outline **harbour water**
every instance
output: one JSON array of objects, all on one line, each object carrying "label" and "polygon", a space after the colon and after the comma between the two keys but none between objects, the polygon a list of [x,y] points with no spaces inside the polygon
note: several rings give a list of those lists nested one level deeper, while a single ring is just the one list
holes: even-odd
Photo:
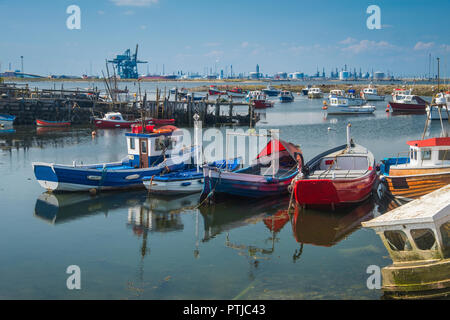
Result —
[{"label": "harbour water", "polygon": [[[70,164],[75,160],[86,164],[120,160],[127,155],[123,130],[100,130],[93,139],[91,126],[51,131],[36,131],[36,127],[15,127],[15,132],[0,132],[0,253],[0,299],[336,299],[381,299],[383,292],[367,288],[367,266],[374,265],[384,267],[392,263],[376,232],[360,228],[360,223],[384,212],[372,198],[357,207],[338,212],[305,211],[295,224],[281,212],[288,207],[289,197],[260,202],[232,200],[206,208],[197,209],[198,195],[175,198],[161,198],[147,195],[146,191],[106,193],[96,196],[85,194],[49,195],[35,181],[31,165],[33,161]],[[296,95],[293,103],[280,104],[277,99],[274,108],[268,109],[256,128],[279,129],[281,138],[300,145],[307,160],[324,150],[345,143],[347,122],[351,122],[354,141],[373,151],[377,161],[407,150],[406,141],[420,138],[424,129],[425,115],[393,115],[385,112],[387,101],[373,103],[378,107],[373,115],[326,117],[321,107],[323,99],[312,100]],[[81,270],[81,290],[68,290],[66,268],[77,264]],[[437,136],[440,132],[440,122],[434,120],[426,135]]]}]

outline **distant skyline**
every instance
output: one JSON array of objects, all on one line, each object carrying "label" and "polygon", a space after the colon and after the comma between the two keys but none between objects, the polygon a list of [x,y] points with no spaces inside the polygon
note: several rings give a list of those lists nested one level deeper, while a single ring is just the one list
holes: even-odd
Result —
[{"label": "distant skyline", "polygon": [[[254,72],[258,63],[263,74],[300,71],[310,75],[324,68],[327,75],[336,68],[341,69],[345,64],[352,70],[381,71],[399,76],[421,76],[429,74],[429,54],[433,57],[431,65],[436,71],[436,56],[441,58],[441,77],[450,77],[450,36],[449,1],[388,0],[378,1],[364,1],[356,0],[319,2],[278,0],[179,1],[171,0],[70,0],[13,1],[0,0],[0,25],[2,32],[0,47],[1,72],[8,70],[10,62],[13,70],[21,69],[21,56],[24,56],[24,72],[44,75],[57,74],[76,75],[87,74],[100,75],[105,68],[105,59],[112,59],[129,48],[133,51],[139,43],[138,59],[148,61],[149,73],[162,73],[163,65],[167,75],[178,71],[203,73],[208,70],[229,72],[232,64],[234,74]],[[66,10],[72,4],[81,8],[81,30],[69,30],[66,26],[67,15]],[[365,23],[370,15],[365,12],[369,5],[378,5],[381,10],[381,30],[369,30]],[[147,73],[147,65],[139,65],[139,74]]]}]

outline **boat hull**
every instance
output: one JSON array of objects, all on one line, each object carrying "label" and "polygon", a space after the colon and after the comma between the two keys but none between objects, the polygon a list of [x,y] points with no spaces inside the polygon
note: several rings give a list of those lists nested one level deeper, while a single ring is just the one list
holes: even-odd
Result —
[{"label": "boat hull", "polygon": [[422,196],[447,185],[450,184],[450,167],[441,168],[401,169],[390,169],[389,175],[384,175],[383,178],[386,181],[389,191],[393,196],[408,199],[416,199]]},{"label": "boat hull", "polygon": [[432,108],[428,107],[426,109],[427,115],[429,120],[440,120],[442,116],[442,120],[448,120],[448,115],[449,117],[448,111],[448,107],[445,106],[441,108],[441,117],[439,114],[438,108],[435,106],[430,107]]},{"label": "boat hull", "polygon": [[294,98],[292,97],[280,97],[280,102],[284,103],[293,102],[294,100]]},{"label": "boat hull", "polygon": [[363,93],[362,96],[363,99],[367,101],[384,101],[386,97],[373,94]]},{"label": "boat hull", "polygon": [[107,120],[96,118],[95,117],[94,122],[94,123],[96,127],[101,129],[114,128],[131,128],[132,125],[140,123],[137,121],[132,121],[112,120]]},{"label": "boat hull", "polygon": [[356,179],[338,179],[334,180],[328,179],[320,179],[314,180],[312,179],[298,180],[295,185],[295,198],[298,204],[303,206],[308,205],[316,206],[343,205],[348,205],[361,202],[368,198],[371,194],[373,185],[376,179],[376,174],[374,170],[372,170],[366,175]]},{"label": "boat hull", "polygon": [[[221,172],[204,167],[205,187],[204,193],[207,194],[212,191],[218,195],[222,194],[234,196],[253,198],[262,198],[266,197],[277,196],[288,193],[288,188],[291,182],[297,174],[297,172],[283,179],[270,179],[271,177],[266,178],[262,176],[243,174],[236,172]],[[209,192],[205,192],[207,188]]]},{"label": "boat hull", "polygon": [[313,93],[309,92],[308,95],[309,98],[312,99],[318,99],[323,97],[323,93]]},{"label": "boat hull", "polygon": [[39,127],[67,127],[71,126],[71,122],[64,122],[52,121],[48,121],[37,119],[36,120],[36,125]]},{"label": "boat hull", "polygon": [[413,104],[403,103],[389,102],[389,106],[390,106],[393,112],[410,112],[425,113],[426,109],[426,105],[424,104]]},{"label": "boat hull", "polygon": [[264,89],[266,90],[262,90],[264,94],[268,95],[266,96],[274,97],[278,96],[280,92],[276,90],[270,90]]},{"label": "boat hull", "polygon": [[255,109],[263,109],[273,107],[273,105],[270,101],[258,100],[254,100],[253,99],[252,104]]},{"label": "boat hull", "polygon": [[328,106],[327,109],[327,113],[331,115],[343,115],[364,114],[373,114],[375,110],[375,107],[361,106],[362,107],[354,106]]},{"label": "boat hull", "polygon": [[2,115],[4,114],[0,115],[0,125],[3,126],[12,126],[16,118],[16,116],[8,115]]},{"label": "boat hull", "polygon": [[144,180],[144,185],[150,193],[164,195],[172,195],[185,194],[200,193],[203,189],[203,181],[204,183],[203,175],[196,177],[176,180],[174,181],[158,179],[156,176],[154,179]]}]

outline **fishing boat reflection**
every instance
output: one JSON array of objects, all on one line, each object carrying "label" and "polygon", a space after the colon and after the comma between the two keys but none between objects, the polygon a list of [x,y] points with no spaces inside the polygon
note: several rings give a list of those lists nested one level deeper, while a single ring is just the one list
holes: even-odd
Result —
[{"label": "fishing boat reflection", "polygon": [[102,213],[107,216],[110,211],[126,207],[134,206],[145,201],[147,194],[144,192],[130,192],[128,193],[122,193],[100,194],[94,197],[87,194],[60,194],[44,193],[40,195],[36,202],[34,216],[54,225],[69,222],[78,219]]},{"label": "fishing boat reflection", "polygon": [[291,219],[294,237],[301,247],[294,252],[293,259],[294,262],[299,259],[303,251],[304,244],[309,244],[319,246],[330,247],[335,245],[361,227],[361,222],[369,220],[373,218],[375,214],[375,206],[372,199],[365,200],[365,202],[358,206],[351,207],[337,211],[325,212],[309,210],[302,210],[300,206],[296,205]]}]

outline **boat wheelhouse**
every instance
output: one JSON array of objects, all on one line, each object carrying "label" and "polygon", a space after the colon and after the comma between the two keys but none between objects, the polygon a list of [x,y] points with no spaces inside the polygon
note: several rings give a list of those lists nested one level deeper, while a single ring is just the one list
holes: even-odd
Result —
[{"label": "boat wheelhouse", "polygon": [[373,85],[369,85],[369,87],[365,88],[361,91],[361,97],[367,101],[384,101],[385,99],[385,97],[381,95],[378,95],[378,91],[377,90]]},{"label": "boat wheelhouse", "polygon": [[323,96],[323,94],[320,88],[314,87],[315,88],[310,88],[308,91],[308,97],[312,99],[322,98]]},{"label": "boat wheelhouse", "polygon": [[280,94],[280,101],[283,102],[292,102],[294,101],[294,97],[292,93],[292,92],[286,90],[282,90]]},{"label": "boat wheelhouse", "polygon": [[173,171],[185,169],[190,163],[194,163],[192,159],[195,155],[195,147],[182,147],[182,130],[173,130],[174,127],[164,128],[154,130],[153,126],[147,126],[144,132],[141,126],[134,126],[132,132],[125,134],[127,140],[128,154],[127,158],[119,162],[88,165],[78,165],[75,160],[72,165],[61,165],[50,163],[33,162],[32,164],[36,179],[44,189],[54,192],[66,192],[98,190],[108,190],[138,188],[143,188],[142,178],[159,174],[164,171]]},{"label": "boat wheelhouse", "polygon": [[367,105],[361,106],[350,106],[348,98],[333,96],[329,99],[330,103],[331,104],[323,106],[326,111],[327,109],[327,114],[334,115],[341,115],[362,114],[372,114],[376,109],[376,107]]},{"label": "boat wheelhouse", "polygon": [[450,186],[448,185],[442,188],[384,214],[370,221],[361,223],[364,227],[373,229],[380,237],[392,260],[393,264],[382,269],[382,288],[386,298],[416,299],[446,297],[450,296],[450,207],[448,199],[450,199]]},{"label": "boat wheelhouse", "polygon": [[450,183],[450,137],[438,137],[421,140],[407,141],[410,148],[408,157],[385,158],[382,162],[380,167],[382,175],[382,181],[385,181],[388,189],[391,194],[396,197],[407,200],[415,199]]}]

